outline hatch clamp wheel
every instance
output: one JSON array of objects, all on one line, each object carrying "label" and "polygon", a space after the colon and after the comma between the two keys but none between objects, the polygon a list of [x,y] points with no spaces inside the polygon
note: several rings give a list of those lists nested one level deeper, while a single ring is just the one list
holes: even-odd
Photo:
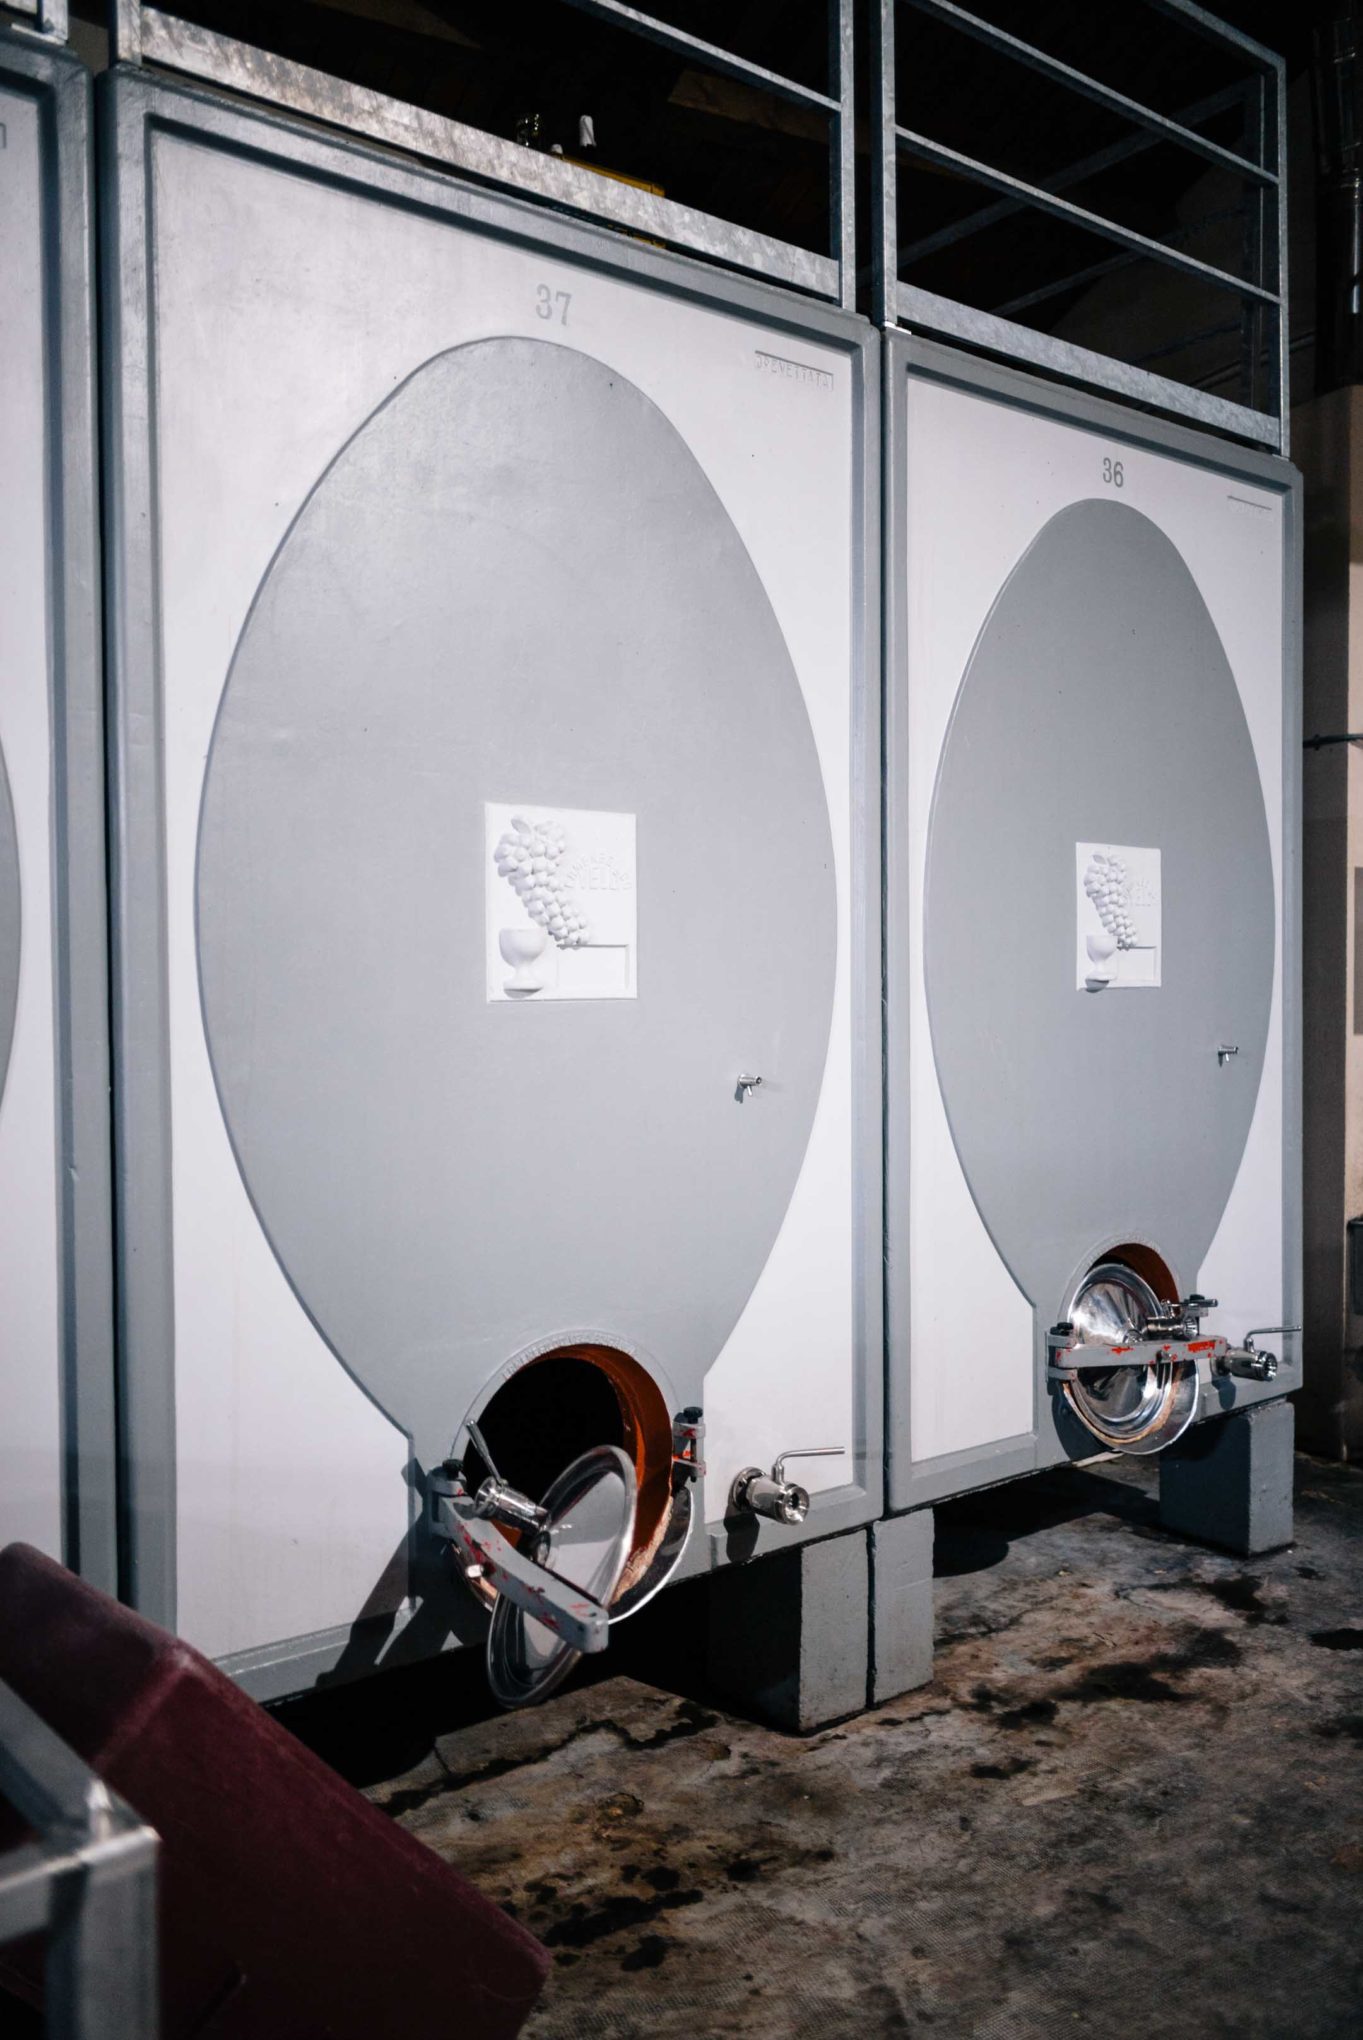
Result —
[{"label": "hatch clamp wheel", "polygon": [[[452,1543],[467,1581],[485,1583],[495,1595],[487,1639],[486,1666],[490,1687],[501,1705],[513,1708],[549,1697],[583,1655],[605,1649],[609,1633],[609,1605],[628,1559],[634,1528],[637,1489],[633,1467],[620,1448],[606,1444],[584,1452],[554,1480],[539,1505],[493,1474],[470,1496],[458,1464],[450,1462],[428,1483],[431,1522],[437,1534]],[[522,1534],[523,1544],[513,1544],[498,1522]]]},{"label": "hatch clamp wheel", "polygon": [[1218,1307],[1216,1300],[1196,1293],[1176,1301],[1160,1301],[1141,1276],[1121,1261],[1099,1262],[1082,1281],[1064,1318],[1047,1333],[1047,1377],[1089,1432],[1110,1449],[1143,1455],[1163,1450],[1185,1432],[1198,1413],[1202,1368],[1211,1376],[1271,1382],[1277,1374],[1277,1355],[1255,1348],[1253,1332],[1238,1347],[1221,1335],[1201,1336],[1200,1318]]},{"label": "hatch clamp wheel", "polygon": [[[512,1544],[496,1520],[510,1526],[544,1533],[549,1511],[491,1477],[472,1496],[464,1486],[460,1469],[448,1467],[433,1475],[428,1482],[431,1522],[436,1534],[453,1544],[458,1564],[469,1581],[485,1580],[497,1597],[506,1599],[547,1628],[579,1654],[600,1652],[608,1641],[609,1613],[601,1599]],[[583,1464],[580,1459],[568,1471],[573,1472]]]},{"label": "hatch clamp wheel", "polygon": [[[1106,1371],[1139,1346],[1138,1360],[1146,1360],[1148,1348],[1154,1347],[1152,1358],[1196,1363],[1205,1359],[1213,1375],[1246,1379],[1267,1383],[1277,1378],[1278,1356],[1255,1345],[1256,1339],[1266,1335],[1263,1330],[1249,1332],[1238,1347],[1221,1337],[1174,1339],[1151,1337],[1157,1328],[1149,1325],[1142,1336],[1133,1336],[1131,1346],[1086,1344],[1068,1320],[1053,1326],[1047,1336],[1048,1352],[1047,1380],[1056,1385],[1084,1372]],[[1294,1332],[1297,1325],[1270,1328],[1280,1332]],[[1213,1300],[1200,1299],[1203,1309],[1212,1307]]]}]

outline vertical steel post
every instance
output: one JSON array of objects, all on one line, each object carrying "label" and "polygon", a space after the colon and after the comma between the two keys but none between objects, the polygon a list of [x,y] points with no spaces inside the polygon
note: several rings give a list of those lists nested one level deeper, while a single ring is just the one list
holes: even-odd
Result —
[{"label": "vertical steel post", "polygon": [[[1276,372],[1274,392],[1280,425],[1279,448],[1284,457],[1288,456],[1290,441],[1290,312],[1288,270],[1288,218],[1287,83],[1285,62],[1280,58],[1275,60],[1274,121],[1274,154],[1278,170],[1276,240],[1276,268],[1279,303],[1276,325]],[[1272,88],[1266,78],[1266,98]]]},{"label": "vertical steel post", "polygon": [[873,319],[882,327],[892,327],[897,322],[898,265],[897,187],[897,154],[895,140],[895,8],[898,0],[879,0],[879,33],[872,29],[872,102],[870,110],[872,142]]},{"label": "vertical steel post", "polygon": [[159,2029],[159,1972],[155,1838],[145,1834],[129,1838],[116,1857],[83,1865],[61,1877],[56,1884],[47,1942],[45,1977],[48,2016],[53,2040],[157,2040]]},{"label": "vertical steel post", "polygon": [[52,42],[65,43],[69,35],[69,0],[39,0],[38,15],[39,31]]},{"label": "vertical steel post", "polygon": [[108,0],[107,16],[111,63],[140,63],[142,58],[142,39],[141,0]]},{"label": "vertical steel post", "polygon": [[0,1856],[0,1943],[46,1928],[45,1969],[48,2025],[53,2040],[156,2040],[159,2024],[159,1972],[157,1919],[158,1837],[11,1688],[0,1682],[0,1792],[39,1836],[38,1845]]},{"label": "vertical steel post", "polygon": [[855,213],[856,205],[856,153],[853,0],[830,0],[830,92],[839,102],[830,149],[830,251],[839,263],[839,302],[846,309],[855,311],[857,290]]},{"label": "vertical steel post", "polygon": [[[1262,305],[1257,300],[1241,300],[1241,351],[1240,402],[1253,410],[1259,408],[1267,334]],[[1248,281],[1266,287],[1269,271],[1268,209],[1264,187],[1255,184],[1245,192],[1243,211],[1242,266]],[[1271,162],[1266,79],[1261,73],[1246,86],[1242,148],[1245,154],[1265,168]]]}]

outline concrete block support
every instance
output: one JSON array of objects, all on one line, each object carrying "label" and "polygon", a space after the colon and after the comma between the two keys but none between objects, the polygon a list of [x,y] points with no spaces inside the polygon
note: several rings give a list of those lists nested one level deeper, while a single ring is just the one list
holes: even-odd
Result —
[{"label": "concrete block support", "polygon": [[862,1710],[867,1703],[869,1570],[866,1531],[859,1529],[835,1538],[798,1546],[716,1573],[711,1584],[708,1654],[710,1680],[718,1692],[777,1727],[805,1733]]},{"label": "concrete block support", "polygon": [[871,1575],[871,1647],[870,1700],[875,1705],[928,1683],[932,1677],[934,1626],[933,1581],[934,1517],[930,1508],[875,1523],[869,1531]]},{"label": "concrete block support", "polygon": [[1199,1425],[1160,1457],[1160,1518],[1168,1529],[1247,1555],[1278,1549],[1292,1542],[1294,1413],[1291,1404],[1284,1400],[1265,1403]]}]

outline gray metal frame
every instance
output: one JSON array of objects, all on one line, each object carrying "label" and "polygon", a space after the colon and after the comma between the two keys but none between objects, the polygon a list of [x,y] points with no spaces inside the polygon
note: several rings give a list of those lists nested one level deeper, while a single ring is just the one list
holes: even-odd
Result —
[{"label": "gray metal frame", "polygon": [[[550,251],[556,259],[644,283],[663,296],[722,308],[797,340],[804,337],[843,349],[857,396],[853,642],[857,673],[852,740],[854,1127],[860,1165],[855,1171],[857,1407],[855,1472],[846,1484],[817,1497],[801,1530],[754,1518],[737,1531],[696,1533],[682,1574],[866,1523],[879,1515],[882,1501],[883,1239],[879,1153],[881,1132],[880,655],[880,342],[872,326],[855,316],[467,185],[354,142],[328,138],[275,114],[236,107],[211,94],[125,66],[101,80],[102,294],[108,550],[116,1182],[119,1200],[119,1340],[129,1563],[125,1590],[135,1606],[172,1628],[175,1610],[175,1446],[163,789],[158,742],[162,680],[157,605],[155,358],[150,323],[148,168],[154,130],[191,134],[196,141],[354,189],[463,229]],[[331,1630],[241,1653],[226,1667],[261,1698],[295,1691],[341,1663],[351,1632]],[[407,1610],[390,1627],[394,1639],[411,1618]]]},{"label": "gray metal frame", "polygon": [[0,1682],[0,1792],[40,1836],[0,1857],[0,1945],[34,1934],[47,1935],[45,1968],[46,2026],[54,2040],[153,2040],[159,2031],[157,1884],[158,1836],[82,1762],[8,1686]]},{"label": "gray metal frame", "polygon": [[[1215,95],[1173,119],[1131,99],[979,17],[955,0],[906,0],[902,2],[1130,123],[1139,133],[1036,186],[899,125],[895,105],[895,39],[900,0],[880,0],[872,50],[875,164],[873,171],[873,294],[877,322],[946,337],[1240,438],[1288,452],[1289,396],[1286,67],[1283,59],[1187,0],[1146,0],[1151,8],[1195,30],[1258,73],[1252,85]],[[1030,328],[1007,314],[1142,257],[1221,289],[1237,301],[1243,376],[1252,401],[1238,403]],[[1180,251],[1177,238],[1155,240],[1061,196],[1065,188],[1163,140],[1239,175],[1247,188],[1246,277],[1238,277]],[[965,238],[1015,211],[1040,210],[1115,244],[1122,253],[989,312],[900,281],[902,263]],[[930,163],[999,194],[999,199],[952,226],[905,247],[901,237],[897,166],[902,153]],[[1257,137],[1252,155],[1225,148],[1200,133],[1195,124],[1241,99],[1252,105]],[[1253,402],[1266,321],[1271,398],[1265,409]],[[1277,251],[1272,280],[1267,273],[1269,247]]]},{"label": "gray metal frame", "polygon": [[8,13],[24,17],[35,24],[30,33],[57,44],[65,43],[69,34],[69,0],[0,0],[0,13]]},{"label": "gray metal frame", "polygon": [[[908,489],[906,421],[911,379],[935,381],[1191,463],[1278,490],[1285,498],[1282,898],[1282,938],[1284,1122],[1282,1191],[1285,1318],[1302,1324],[1301,1044],[1301,813],[1302,489],[1299,473],[1286,461],[902,332],[886,334],[884,462],[884,826],[886,1001],[886,1359],[887,1512],[896,1513],[1093,1453],[1095,1441],[1075,1422],[1056,1423],[1056,1403],[1047,1386],[1046,1325],[1034,1326],[1034,1425],[1029,1434],[927,1461],[913,1463],[908,1388],[913,1359],[909,1344],[908,1161],[910,1133],[908,1013],[913,970],[908,935],[908,806],[906,765],[912,680],[907,661],[908,570],[904,553]],[[1229,1378],[1204,1391],[1197,1421],[1291,1393],[1302,1384],[1301,1334],[1277,1345],[1282,1365],[1272,1385]]]},{"label": "gray metal frame", "polygon": [[44,223],[49,380],[48,592],[54,652],[50,679],[53,762],[55,1007],[58,1034],[57,1103],[60,1196],[64,1559],[70,1567],[104,1590],[116,1591],[116,1440],[113,1326],[103,719],[94,343],[94,270],[90,78],[83,64],[19,31],[0,29],[0,76],[9,90],[30,95],[39,105],[55,203]]},{"label": "gray metal frame", "polygon": [[147,62],[242,94],[551,203],[555,206],[854,308],[856,293],[855,154],[853,43],[853,0],[820,0],[827,10],[832,92],[822,93],[616,0],[564,0],[565,5],[691,58],[700,65],[829,119],[830,253],[819,254],[600,175],[586,168],[272,54],[133,0],[108,0],[111,59],[120,62]]}]

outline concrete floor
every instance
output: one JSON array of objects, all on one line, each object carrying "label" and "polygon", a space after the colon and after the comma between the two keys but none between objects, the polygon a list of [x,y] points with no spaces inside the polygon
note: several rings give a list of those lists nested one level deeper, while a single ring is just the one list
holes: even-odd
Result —
[{"label": "concrete floor", "polygon": [[[811,2040],[917,2034],[999,2040],[1070,2033],[1188,2040],[1357,2040],[1363,2025],[1363,1475],[1299,1460],[1297,1545],[1249,1564],[1177,1541],[1155,1524],[1152,1473],[1131,1461],[1056,1474],[952,1505],[938,1514],[937,1675],[933,1686],[804,1741],[781,1737],[711,1705],[688,1664],[688,1588],[666,1597],[613,1643],[603,1677],[521,1715],[465,1722],[399,1774],[369,1783],[372,1797],[525,1923],[555,1952],[554,1975],[526,2031],[532,2040],[633,2040],[633,2036]],[[425,1688],[430,1722],[453,1702],[446,1672]]]}]

